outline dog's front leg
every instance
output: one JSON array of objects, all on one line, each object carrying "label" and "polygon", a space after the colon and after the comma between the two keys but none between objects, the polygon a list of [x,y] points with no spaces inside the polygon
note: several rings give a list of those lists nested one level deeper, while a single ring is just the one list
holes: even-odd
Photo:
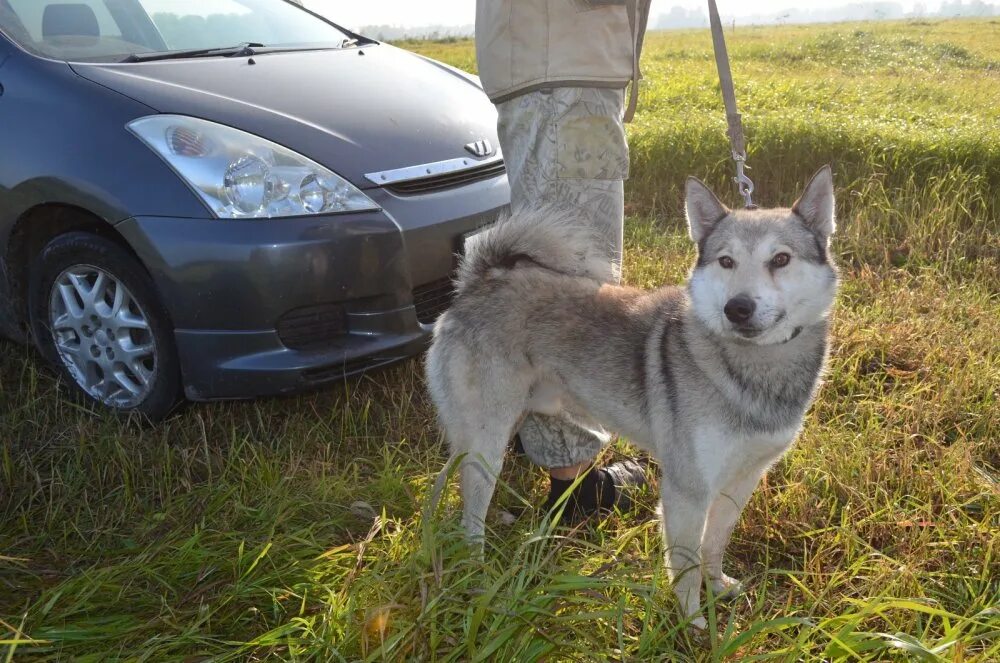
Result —
[{"label": "dog's front leg", "polygon": [[740,474],[724,488],[714,500],[709,510],[702,542],[702,551],[705,575],[710,579],[713,591],[720,597],[736,595],[741,589],[741,583],[723,572],[723,556],[736,523],[749,498],[759,481],[764,470],[756,470]]},{"label": "dog's front leg", "polygon": [[709,503],[707,497],[692,493],[689,489],[676,489],[665,476],[661,483],[661,496],[666,565],[683,613],[692,619],[691,624],[698,628],[707,628],[706,620],[700,615],[702,575],[701,568],[701,540],[706,521]]}]

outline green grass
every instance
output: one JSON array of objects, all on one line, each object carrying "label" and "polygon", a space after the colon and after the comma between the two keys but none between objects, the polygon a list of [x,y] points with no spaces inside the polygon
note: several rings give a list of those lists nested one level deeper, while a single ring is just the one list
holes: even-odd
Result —
[{"label": "green grass", "polygon": [[[737,29],[729,38],[761,202],[788,204],[820,164],[831,162],[837,173],[841,225],[834,249],[844,269],[829,376],[797,446],[771,472],[750,501],[726,558],[730,573],[748,579],[748,595],[709,610],[718,637],[702,641],[684,629],[666,582],[652,496],[634,513],[582,530],[553,529],[539,510],[546,479],[523,460],[509,461],[491,518],[493,531],[483,560],[467,556],[457,526],[458,499],[453,488],[435,519],[424,514],[426,490],[445,458],[417,361],[309,396],[249,403],[190,406],[157,428],[124,423],[71,405],[31,351],[0,341],[0,659],[105,661],[302,660],[999,660],[1000,654],[1000,69],[1000,23],[960,22]],[[698,175],[728,194],[724,122],[706,33],[651,34],[639,116],[633,127],[625,281],[645,287],[682,280],[692,255],[682,227],[680,190],[686,174]],[[407,45],[471,69],[471,43]]]}]

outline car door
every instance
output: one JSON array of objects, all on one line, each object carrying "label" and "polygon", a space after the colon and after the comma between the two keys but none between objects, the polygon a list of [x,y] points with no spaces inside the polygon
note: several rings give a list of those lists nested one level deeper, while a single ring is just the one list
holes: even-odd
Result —
[{"label": "car door", "polygon": [[[15,336],[16,329],[12,303],[8,287],[9,281],[7,273],[6,262],[3,258],[3,253],[0,253],[0,336]],[[4,75],[5,71],[3,66],[14,48],[4,35],[0,32],[0,154],[6,154],[5,145],[5,135],[3,127],[9,127],[9,118],[4,98]],[[5,215],[4,210],[8,205],[9,187],[5,180],[2,167],[0,167],[0,250],[6,251],[6,242],[2,239],[7,235],[3,222]]]}]

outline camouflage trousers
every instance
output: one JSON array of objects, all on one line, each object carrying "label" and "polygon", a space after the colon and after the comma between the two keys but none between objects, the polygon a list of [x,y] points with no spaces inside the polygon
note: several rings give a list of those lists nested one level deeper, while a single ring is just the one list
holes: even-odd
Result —
[{"label": "camouflage trousers", "polygon": [[[498,131],[511,189],[512,209],[554,204],[574,209],[605,237],[609,261],[621,262],[624,212],[624,179],[628,177],[629,157],[623,122],[624,91],[619,89],[557,87],[524,94],[498,105]],[[531,415],[523,424],[519,432],[525,453],[532,462],[546,468],[571,467],[594,459],[610,438],[604,431],[585,428],[564,417]]]}]

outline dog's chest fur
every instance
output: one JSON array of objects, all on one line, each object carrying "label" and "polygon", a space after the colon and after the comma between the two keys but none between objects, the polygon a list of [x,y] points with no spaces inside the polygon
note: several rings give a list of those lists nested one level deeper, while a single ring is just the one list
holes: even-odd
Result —
[{"label": "dog's chest fur", "polygon": [[708,332],[691,314],[685,293],[676,290],[664,293],[656,314],[658,318],[646,342],[642,380],[646,383],[647,400],[643,405],[656,445],[689,447],[690,456],[715,457],[722,465],[723,458],[733,455],[752,465],[770,462],[791,444],[814,393],[825,361],[827,330],[825,321],[807,328],[787,342],[769,347],[724,341]]}]

